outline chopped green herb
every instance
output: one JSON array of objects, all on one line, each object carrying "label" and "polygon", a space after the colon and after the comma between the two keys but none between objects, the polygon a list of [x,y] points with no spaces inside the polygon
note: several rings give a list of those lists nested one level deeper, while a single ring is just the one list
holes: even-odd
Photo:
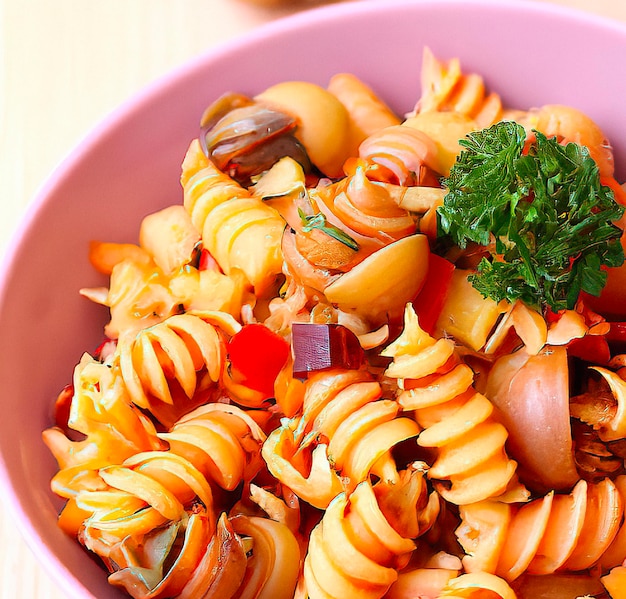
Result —
[{"label": "chopped green herb", "polygon": [[303,232],[309,232],[314,229],[318,229],[350,248],[356,251],[359,249],[359,245],[355,240],[342,230],[327,222],[326,218],[321,212],[311,215],[306,215],[302,209],[298,207],[298,213],[303,224]]},{"label": "chopped green herb", "polygon": [[520,125],[509,120],[470,135],[460,142],[464,148],[444,183],[449,190],[438,212],[439,234],[448,236],[463,249],[470,241],[484,246],[491,257],[483,258],[471,279],[474,286],[484,296],[497,300],[523,300],[528,306],[557,310],[574,307],[581,291],[598,296],[606,282],[606,273],[601,266],[614,267],[623,264],[624,254],[620,243],[621,229],[614,224],[625,209],[615,202],[612,190],[601,184],[597,166],[586,148],[573,143],[563,145],[537,131],[533,142],[527,143],[525,129]]}]

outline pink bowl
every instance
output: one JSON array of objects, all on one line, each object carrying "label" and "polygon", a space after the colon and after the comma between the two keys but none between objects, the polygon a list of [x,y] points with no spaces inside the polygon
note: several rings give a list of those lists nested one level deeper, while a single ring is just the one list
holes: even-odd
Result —
[{"label": "pink bowl", "polygon": [[418,95],[422,47],[427,44],[439,58],[461,57],[463,68],[483,74],[489,87],[501,93],[507,105],[526,107],[547,103],[568,103],[590,114],[613,139],[619,175],[626,176],[626,78],[620,75],[626,55],[626,27],[589,15],[526,1],[383,0],[342,4],[306,12],[272,24],[199,57],[130,100],[101,124],[51,177],[32,204],[30,212],[13,239],[0,276],[0,376],[3,406],[0,421],[0,485],[29,544],[69,598],[104,598],[122,596],[108,585],[105,575],[77,544],[56,527],[56,513],[61,504],[48,490],[56,465],[41,440],[41,431],[51,424],[51,409],[55,395],[70,380],[73,367],[85,350],[93,350],[100,340],[106,313],[79,296],[79,288],[106,284],[87,263],[87,245],[91,239],[134,242],[142,215],[181,200],[179,181],[180,165],[188,142],[196,135],[199,117],[206,104],[226,90],[254,93],[280,80],[305,79],[325,84],[333,73],[350,70],[371,84],[401,113],[410,110]]}]

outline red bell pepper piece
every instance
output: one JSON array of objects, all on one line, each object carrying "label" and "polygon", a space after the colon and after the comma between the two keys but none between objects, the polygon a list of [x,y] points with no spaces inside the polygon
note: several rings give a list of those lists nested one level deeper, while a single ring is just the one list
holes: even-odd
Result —
[{"label": "red bell pepper piece", "polygon": [[581,338],[573,339],[567,346],[568,355],[576,357],[597,364],[604,365],[608,364],[611,354],[607,340],[604,335],[586,335]]},{"label": "red bell pepper piece", "polygon": [[215,270],[221,272],[221,270],[217,262],[210,252],[203,247],[200,252],[198,263],[198,271],[209,270]]},{"label": "red bell pepper piece", "polygon": [[608,342],[626,343],[626,322],[610,322],[610,328],[609,332],[605,336]]},{"label": "red bell pepper piece", "polygon": [[274,383],[280,371],[288,360],[290,353],[290,347],[287,341],[264,325],[255,323],[245,325],[232,337],[227,346],[229,360],[233,377],[236,381],[250,388],[263,393],[269,397],[274,396]]},{"label": "red bell pepper piece", "polygon": [[449,291],[453,272],[456,267],[450,261],[431,252],[429,256],[429,262],[427,275],[422,288],[412,303],[415,311],[418,317],[421,328],[426,332],[432,335],[434,331],[437,321],[441,313]]}]

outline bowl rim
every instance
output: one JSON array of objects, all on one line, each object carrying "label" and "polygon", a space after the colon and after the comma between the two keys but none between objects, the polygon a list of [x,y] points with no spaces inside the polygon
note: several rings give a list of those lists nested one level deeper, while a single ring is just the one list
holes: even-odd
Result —
[{"label": "bowl rim", "polygon": [[[0,310],[2,312],[12,273],[23,250],[22,240],[37,218],[47,200],[80,165],[83,155],[101,143],[103,137],[139,112],[158,97],[212,63],[226,57],[241,47],[253,47],[275,36],[281,36],[289,31],[311,25],[314,20],[318,27],[331,20],[346,18],[355,14],[364,15],[410,7],[434,8],[440,11],[444,6],[450,9],[496,10],[503,14],[521,11],[543,17],[555,17],[579,22],[583,20],[587,27],[614,31],[626,37],[626,23],[579,9],[538,0],[508,0],[505,4],[499,0],[356,0],[310,8],[263,24],[203,51],[151,81],[102,117],[70,149],[36,190],[7,242],[0,268]],[[0,452],[0,486],[5,498],[4,504],[30,550],[47,573],[60,589],[76,597],[94,597],[41,539],[40,535],[23,507],[23,503],[16,494],[4,453]]]}]

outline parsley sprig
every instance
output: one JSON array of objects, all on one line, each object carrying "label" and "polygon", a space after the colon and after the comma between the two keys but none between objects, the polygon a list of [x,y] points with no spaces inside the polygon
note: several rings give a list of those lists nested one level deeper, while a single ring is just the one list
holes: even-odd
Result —
[{"label": "parsley sprig", "polygon": [[484,296],[497,300],[521,300],[530,306],[541,309],[547,306],[555,311],[574,307],[581,291],[598,296],[606,282],[606,273],[601,266],[615,267],[623,264],[624,254],[620,242],[621,230],[614,223],[625,210],[615,202],[612,190],[601,184],[597,166],[585,147],[572,143],[564,145],[535,131],[535,140],[528,145],[524,127],[512,121],[505,121],[471,134],[460,142],[464,148],[444,183],[448,190],[443,204],[438,211],[440,235],[447,235],[463,249],[471,241],[485,247],[491,257],[482,259],[475,274],[471,276],[472,285]]}]

